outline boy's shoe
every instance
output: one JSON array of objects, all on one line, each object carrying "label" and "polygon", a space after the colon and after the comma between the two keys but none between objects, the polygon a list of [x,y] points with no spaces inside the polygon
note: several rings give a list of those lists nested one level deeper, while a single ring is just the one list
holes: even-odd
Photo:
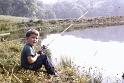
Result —
[{"label": "boy's shoe", "polygon": [[55,74],[52,76],[56,77],[59,77],[59,75],[56,71]]},{"label": "boy's shoe", "polygon": [[122,78],[124,79],[124,74],[123,72]]},{"label": "boy's shoe", "polygon": [[56,71],[54,74],[47,74],[47,78],[50,79],[52,77],[59,77],[59,75]]}]

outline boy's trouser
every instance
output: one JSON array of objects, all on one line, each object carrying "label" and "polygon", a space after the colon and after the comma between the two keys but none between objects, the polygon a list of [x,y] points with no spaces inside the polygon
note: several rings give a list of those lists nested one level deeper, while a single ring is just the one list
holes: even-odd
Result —
[{"label": "boy's trouser", "polygon": [[48,57],[49,56],[44,55],[40,55],[37,59],[35,63],[34,61],[34,63],[30,65],[29,69],[33,70],[37,70],[41,68],[42,66],[43,65],[44,65],[46,70],[48,74],[54,75],[55,74],[55,70],[51,62]]}]

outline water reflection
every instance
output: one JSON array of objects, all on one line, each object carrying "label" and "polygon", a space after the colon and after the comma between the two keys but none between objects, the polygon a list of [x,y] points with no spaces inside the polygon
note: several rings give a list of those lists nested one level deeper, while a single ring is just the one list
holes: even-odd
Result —
[{"label": "water reflection", "polygon": [[123,25],[121,26],[112,26],[104,28],[97,28],[91,29],[79,30],[66,33],[63,35],[72,35],[78,37],[80,37],[86,39],[90,39],[96,41],[108,42],[111,41],[123,42],[124,40],[124,36],[123,38],[124,32],[124,26]]},{"label": "water reflection", "polygon": [[[56,34],[49,35],[45,40],[44,38],[43,44],[48,44],[51,40],[55,39],[49,46],[49,48],[51,51],[54,63],[59,62],[61,56],[65,56],[69,57],[73,60],[76,65],[83,67],[96,67],[100,69],[100,72],[102,72],[104,78],[103,83],[111,83],[116,81],[117,79],[121,79],[122,74],[124,71],[124,65],[123,61],[124,53],[124,39],[123,34],[124,36],[123,30],[124,32],[124,26],[117,26],[119,27],[114,27],[98,28],[82,30],[76,31],[68,32],[62,35]],[[120,83],[121,80],[119,80]],[[107,80],[108,82],[105,81]],[[109,78],[109,82],[108,80]]]}]

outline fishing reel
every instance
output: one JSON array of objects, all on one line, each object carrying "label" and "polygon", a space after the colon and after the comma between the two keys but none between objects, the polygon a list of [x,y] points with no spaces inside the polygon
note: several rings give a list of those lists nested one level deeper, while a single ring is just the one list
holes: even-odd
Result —
[{"label": "fishing reel", "polygon": [[42,47],[41,45],[41,50],[43,50],[47,49],[47,46],[43,45]]},{"label": "fishing reel", "polygon": [[47,48],[47,46],[43,45],[42,47],[41,45],[40,54],[43,55],[44,55]]}]

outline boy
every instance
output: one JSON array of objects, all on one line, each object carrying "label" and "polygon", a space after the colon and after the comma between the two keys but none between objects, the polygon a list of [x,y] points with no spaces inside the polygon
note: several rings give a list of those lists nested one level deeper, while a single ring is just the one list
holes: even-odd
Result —
[{"label": "boy", "polygon": [[48,74],[52,75],[56,75],[54,68],[49,59],[46,55],[42,54],[40,53],[42,52],[38,52],[38,54],[34,49],[34,45],[38,42],[39,32],[38,31],[34,29],[31,29],[27,31],[26,36],[26,42],[25,46],[24,46],[22,51],[21,54],[21,66],[26,69],[34,70],[35,71],[41,68],[42,66],[43,65],[44,65],[46,70]]}]

